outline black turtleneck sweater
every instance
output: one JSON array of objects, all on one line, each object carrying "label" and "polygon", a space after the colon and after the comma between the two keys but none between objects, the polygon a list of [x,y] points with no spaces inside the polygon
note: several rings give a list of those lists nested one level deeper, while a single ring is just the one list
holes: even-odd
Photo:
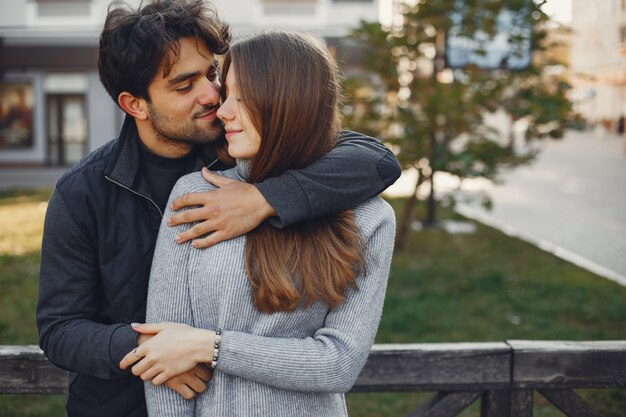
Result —
[{"label": "black turtleneck sweater", "polygon": [[202,161],[195,149],[185,156],[180,158],[170,158],[159,156],[151,151],[139,140],[140,145],[141,159],[141,167],[142,173],[150,189],[151,197],[163,213],[164,212],[170,193],[178,179],[187,174],[198,171],[202,166]]}]

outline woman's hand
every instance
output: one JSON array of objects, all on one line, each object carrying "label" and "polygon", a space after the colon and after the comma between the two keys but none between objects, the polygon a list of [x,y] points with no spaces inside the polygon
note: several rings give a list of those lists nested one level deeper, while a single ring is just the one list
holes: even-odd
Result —
[{"label": "woman's hand", "polygon": [[150,380],[156,385],[162,384],[174,377],[190,370],[200,363],[210,363],[212,359],[215,333],[209,330],[199,329],[184,324],[174,323],[158,323],[154,324],[133,324],[133,329],[141,334],[153,336],[125,356],[120,363],[120,368],[125,369],[134,364],[131,372],[145,381]]}]

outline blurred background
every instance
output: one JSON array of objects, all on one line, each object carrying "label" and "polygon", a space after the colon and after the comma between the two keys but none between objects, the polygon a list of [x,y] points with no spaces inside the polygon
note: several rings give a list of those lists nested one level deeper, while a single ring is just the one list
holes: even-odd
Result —
[{"label": "blurred background", "polygon": [[[384,194],[397,214],[397,242],[385,308],[376,343],[499,341],[510,339],[581,340],[622,340],[626,315],[626,143],[623,124],[626,111],[626,0],[229,0],[213,0],[222,18],[231,24],[235,39],[267,28],[293,29],[313,33],[321,38],[344,70],[345,127],[381,138],[397,155],[404,169],[401,179]],[[80,159],[118,134],[124,115],[101,87],[97,71],[98,38],[110,0],[0,0],[0,345],[37,344],[34,321],[41,236],[47,200],[58,177]],[[404,416],[423,400],[422,394],[349,394],[348,405],[351,416]],[[64,416],[62,396],[0,396],[0,416]],[[579,393],[606,416],[622,416],[626,406],[626,394],[619,390],[584,390]],[[535,396],[535,416],[563,416],[540,396]],[[478,416],[479,410],[474,405],[461,416]]]}]

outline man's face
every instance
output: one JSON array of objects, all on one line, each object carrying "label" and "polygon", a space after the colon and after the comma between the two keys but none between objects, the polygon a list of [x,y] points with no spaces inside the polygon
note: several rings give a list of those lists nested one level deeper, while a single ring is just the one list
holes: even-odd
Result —
[{"label": "man's face", "polygon": [[211,143],[222,136],[222,126],[216,115],[220,100],[220,84],[217,71],[218,64],[213,55],[199,39],[193,38],[181,38],[180,43],[180,51],[175,63],[168,74],[164,77],[162,68],[148,87],[148,91],[151,101],[147,103],[148,117],[155,132],[160,140],[194,145]]}]

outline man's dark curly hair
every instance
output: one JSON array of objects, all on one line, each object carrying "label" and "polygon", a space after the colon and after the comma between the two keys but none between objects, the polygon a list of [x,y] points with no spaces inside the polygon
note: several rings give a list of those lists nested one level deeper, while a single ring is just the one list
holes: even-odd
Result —
[{"label": "man's dark curly hair", "polygon": [[98,66],[101,82],[115,102],[121,92],[126,91],[133,95],[150,101],[148,87],[162,66],[165,77],[175,63],[180,51],[180,38],[196,37],[203,41],[209,51],[219,55],[223,54],[229,49],[230,35],[229,26],[218,18],[215,8],[202,0],[151,0],[135,9],[123,1],[114,1],[109,7],[103,30],[100,37]]}]

